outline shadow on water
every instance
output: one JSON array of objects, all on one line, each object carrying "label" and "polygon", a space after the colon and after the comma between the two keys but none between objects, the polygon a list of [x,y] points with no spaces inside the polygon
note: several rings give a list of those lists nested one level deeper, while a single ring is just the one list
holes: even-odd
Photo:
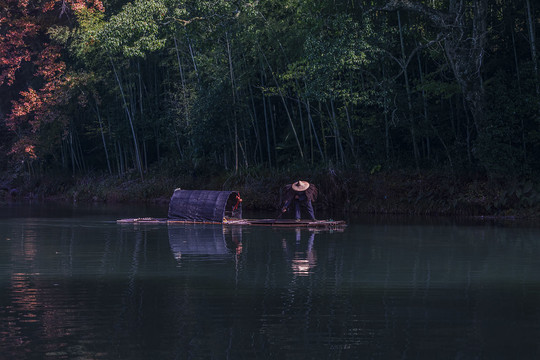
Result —
[{"label": "shadow on water", "polygon": [[540,318],[540,231],[535,227],[508,226],[489,223],[371,218],[354,219],[344,232],[256,227],[230,227],[218,225],[119,225],[111,221],[117,214],[89,212],[82,216],[49,217],[0,217],[0,355],[15,359],[136,359],[263,358],[269,359],[330,358],[410,359],[537,358],[539,354]]}]

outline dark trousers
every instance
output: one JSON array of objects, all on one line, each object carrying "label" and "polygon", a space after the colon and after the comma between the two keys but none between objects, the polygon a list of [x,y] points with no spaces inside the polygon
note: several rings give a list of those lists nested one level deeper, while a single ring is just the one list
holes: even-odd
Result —
[{"label": "dark trousers", "polygon": [[305,208],[308,214],[310,219],[315,220],[315,217],[313,207],[311,202],[309,199],[303,200],[304,201],[295,199],[294,201],[295,211],[295,218],[300,220],[301,216],[301,207]]}]

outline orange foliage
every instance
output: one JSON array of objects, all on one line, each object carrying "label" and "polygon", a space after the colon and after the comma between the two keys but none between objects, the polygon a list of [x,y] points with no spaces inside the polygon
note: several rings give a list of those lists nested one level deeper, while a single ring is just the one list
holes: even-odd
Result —
[{"label": "orange foliage", "polygon": [[[95,11],[104,11],[103,3],[99,0],[4,0],[4,9],[0,9],[0,85],[12,86],[25,84],[26,89],[19,92],[19,97],[11,101],[11,108],[6,117],[6,124],[9,129],[18,133],[19,141],[13,145],[11,153],[30,159],[38,158],[35,152],[36,135],[42,123],[53,121],[60,116],[54,109],[59,105],[65,103],[66,99],[65,90],[69,84],[66,75],[66,65],[61,59],[60,47],[43,40],[48,38],[46,22],[42,21],[41,17],[52,12],[58,14],[53,18],[60,19],[65,12],[70,10],[75,12],[84,9]],[[21,70],[30,68],[34,70],[29,79],[27,72]],[[43,84],[38,90],[32,83]],[[35,79],[41,79],[36,83]]]}]

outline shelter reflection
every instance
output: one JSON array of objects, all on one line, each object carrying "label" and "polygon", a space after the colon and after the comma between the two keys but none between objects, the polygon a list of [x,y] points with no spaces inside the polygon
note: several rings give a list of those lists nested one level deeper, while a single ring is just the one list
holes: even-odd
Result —
[{"label": "shelter reflection", "polygon": [[[304,231],[298,228],[295,231],[294,244],[285,238],[282,241],[282,246],[288,262],[290,263],[291,269],[294,275],[303,276],[310,275],[317,264],[317,255],[314,249],[314,242],[316,231],[312,230]],[[304,234],[307,236],[302,236]]]},{"label": "shelter reflection", "polygon": [[242,251],[242,231],[241,227],[230,228],[219,225],[214,225],[202,226],[198,224],[192,225],[172,225],[168,227],[169,244],[176,260],[181,260],[182,256],[189,255],[206,255],[216,257],[224,256],[232,254],[240,254]]}]

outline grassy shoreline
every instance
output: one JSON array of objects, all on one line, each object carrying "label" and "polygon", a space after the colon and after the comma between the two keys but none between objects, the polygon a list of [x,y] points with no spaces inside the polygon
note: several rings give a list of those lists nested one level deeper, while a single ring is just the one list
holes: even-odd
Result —
[{"label": "grassy shoreline", "polygon": [[131,203],[148,203],[167,204],[175,188],[191,189],[230,190],[240,191],[244,208],[256,210],[275,210],[280,204],[280,190],[283,185],[301,178],[313,183],[319,187],[319,197],[314,205],[316,210],[333,211],[356,214],[390,214],[533,218],[540,217],[540,185],[527,180],[498,180],[466,177],[458,178],[444,174],[430,173],[381,172],[374,174],[366,174],[350,171],[325,171],[311,172],[308,177],[300,172],[231,175],[226,173],[203,177],[154,175],[143,180],[105,176],[87,176],[76,178],[59,176],[28,181],[10,189],[6,187],[0,191],[0,200],[43,199],[72,202]]}]

